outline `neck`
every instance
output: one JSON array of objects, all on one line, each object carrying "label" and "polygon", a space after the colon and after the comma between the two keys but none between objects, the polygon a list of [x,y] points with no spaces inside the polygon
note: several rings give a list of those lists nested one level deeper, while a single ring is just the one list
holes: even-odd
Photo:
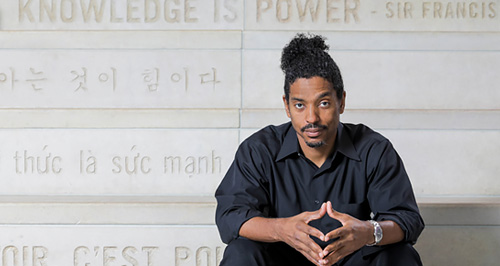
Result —
[{"label": "neck", "polygon": [[313,162],[317,167],[321,167],[333,150],[335,142],[335,138],[336,136],[335,135],[332,139],[331,143],[327,143],[320,147],[313,148],[308,146],[303,139],[299,137],[299,144],[306,158],[307,158]]}]

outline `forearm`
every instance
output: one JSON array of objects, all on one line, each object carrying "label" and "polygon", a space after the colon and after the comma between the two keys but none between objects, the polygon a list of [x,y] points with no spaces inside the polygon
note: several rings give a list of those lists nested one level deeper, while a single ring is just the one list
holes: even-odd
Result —
[{"label": "forearm", "polygon": [[[401,241],[404,239],[404,235],[403,231],[398,224],[393,221],[387,220],[383,221],[379,221],[380,226],[382,227],[383,237],[381,241],[378,245],[386,245],[396,243]],[[371,233],[372,237],[369,239],[373,240],[367,244],[370,244],[374,242],[373,232],[374,230],[372,228]]]},{"label": "forearm", "polygon": [[304,212],[292,217],[282,218],[273,218],[255,217],[248,220],[240,227],[239,234],[241,236],[255,241],[266,242],[283,242],[300,252],[310,261],[317,265],[319,260],[323,258],[319,256],[323,249],[310,237],[315,237],[322,240],[326,240],[324,234],[317,229],[308,225],[310,221],[322,218],[326,212],[326,204],[323,204],[319,210],[312,212]]},{"label": "forearm", "polygon": [[279,224],[282,220],[279,218],[271,218],[257,217],[253,217],[244,223],[241,227],[239,233],[240,236],[247,238],[251,240],[263,242],[277,242],[282,240],[279,237],[277,228],[280,228]]}]

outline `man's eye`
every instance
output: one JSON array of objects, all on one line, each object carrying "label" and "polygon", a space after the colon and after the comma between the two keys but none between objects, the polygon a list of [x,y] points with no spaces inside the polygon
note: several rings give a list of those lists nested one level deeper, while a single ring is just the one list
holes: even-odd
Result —
[{"label": "man's eye", "polygon": [[296,108],[301,109],[305,106],[301,103],[296,103],[295,106]]},{"label": "man's eye", "polygon": [[325,101],[321,102],[320,101],[320,106],[323,107],[327,107],[331,104],[329,102]]}]

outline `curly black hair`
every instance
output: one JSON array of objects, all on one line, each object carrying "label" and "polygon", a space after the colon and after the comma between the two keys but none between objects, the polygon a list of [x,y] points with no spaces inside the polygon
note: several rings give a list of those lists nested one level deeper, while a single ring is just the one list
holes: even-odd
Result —
[{"label": "curly black hair", "polygon": [[293,38],[288,45],[283,48],[281,60],[281,68],[285,75],[284,90],[286,100],[289,101],[290,86],[299,78],[309,78],[317,76],[324,78],[332,84],[338,99],[342,98],[344,89],[342,77],[339,68],[328,53],[329,47],[325,42],[325,38],[318,35],[311,35],[307,36],[301,32]]}]

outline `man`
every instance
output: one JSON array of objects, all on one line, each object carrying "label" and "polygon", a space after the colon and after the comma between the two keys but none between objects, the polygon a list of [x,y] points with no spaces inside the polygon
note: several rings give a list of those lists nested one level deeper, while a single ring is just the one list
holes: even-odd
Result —
[{"label": "man", "polygon": [[339,69],[328,53],[328,47],[321,36],[306,36],[300,33],[283,49],[281,67],[285,74],[285,80],[283,100],[286,112],[291,121],[279,126],[269,126],[254,134],[241,144],[236,154],[235,159],[215,194],[218,202],[216,220],[222,240],[227,244],[221,266],[268,265],[401,265],[406,266],[421,265],[419,255],[412,247],[424,227],[411,186],[401,159],[387,139],[365,126],[340,123],[340,114],[344,113],[346,95]]}]

